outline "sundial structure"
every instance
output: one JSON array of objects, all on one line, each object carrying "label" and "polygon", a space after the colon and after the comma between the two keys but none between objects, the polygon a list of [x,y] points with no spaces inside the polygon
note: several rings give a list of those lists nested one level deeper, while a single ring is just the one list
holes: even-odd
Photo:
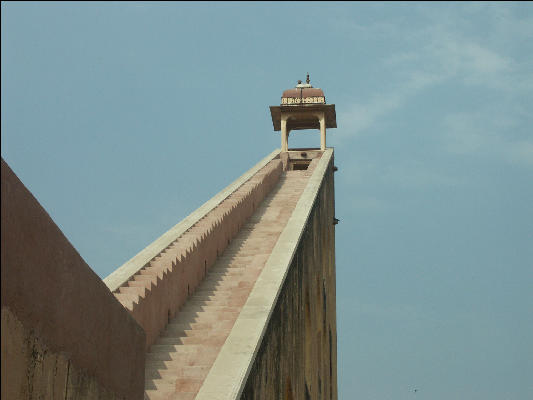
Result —
[{"label": "sundial structure", "polygon": [[[2,398],[20,398],[199,399],[337,399],[335,273],[334,150],[326,146],[326,128],[336,128],[335,105],[327,104],[323,90],[311,86],[308,75],[306,83],[284,91],[279,106],[270,107],[274,129],[281,132],[281,149],[276,149],[228,186],[101,281],[79,256],[43,209],[3,161],[2,166]],[[320,148],[289,149],[289,133],[304,129],[320,130]],[[33,245],[35,238],[44,236],[47,246]]]}]

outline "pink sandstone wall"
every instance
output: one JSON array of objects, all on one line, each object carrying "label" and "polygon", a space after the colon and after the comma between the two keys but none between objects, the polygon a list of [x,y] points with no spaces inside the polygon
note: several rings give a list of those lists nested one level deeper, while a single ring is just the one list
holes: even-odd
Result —
[{"label": "pink sandstone wall", "polygon": [[109,291],[107,287],[85,262],[45,211],[2,159],[1,172],[1,298],[2,316],[1,339],[1,399],[85,399],[89,398],[112,399],[142,399],[144,388],[145,335],[142,329]]},{"label": "pink sandstone wall", "polygon": [[146,349],[150,347],[168,323],[169,319],[174,317],[186,300],[194,291],[218,256],[222,254],[232,238],[236,235],[242,226],[277,182],[282,172],[282,161],[278,158],[271,161],[193,226],[114,292],[116,297],[129,311],[146,332]]}]

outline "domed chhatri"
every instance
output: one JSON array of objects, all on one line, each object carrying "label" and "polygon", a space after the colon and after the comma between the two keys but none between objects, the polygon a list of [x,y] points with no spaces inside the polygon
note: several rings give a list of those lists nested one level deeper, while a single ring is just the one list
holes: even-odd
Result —
[{"label": "domed chhatri", "polygon": [[271,113],[274,129],[276,131],[281,131],[281,147],[282,151],[288,151],[288,137],[291,130],[319,129],[321,133],[321,150],[326,150],[326,128],[337,128],[336,121],[335,104],[327,105],[323,90],[319,88],[314,88],[310,83],[309,75],[308,73],[306,83],[303,83],[299,80],[295,88],[285,90],[282,95],[280,106],[270,106]]},{"label": "domed chhatri", "polygon": [[314,88],[310,83],[309,74],[307,74],[307,79],[305,84],[302,84],[300,80],[295,88],[286,90],[283,92],[281,100],[281,105],[289,105],[312,104],[325,104],[325,97],[322,89],[318,88]]}]

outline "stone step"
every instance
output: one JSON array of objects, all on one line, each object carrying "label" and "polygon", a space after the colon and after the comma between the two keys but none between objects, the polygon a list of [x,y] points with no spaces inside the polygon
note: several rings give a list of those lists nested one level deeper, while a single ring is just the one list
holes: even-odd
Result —
[{"label": "stone step", "polygon": [[205,337],[198,336],[184,337],[178,338],[179,341],[181,341],[182,345],[195,345],[222,346],[228,337],[227,333],[223,335],[216,335]]},{"label": "stone step", "polygon": [[170,393],[175,392],[175,385],[174,383],[166,382],[159,380],[146,380],[145,378],[145,391],[152,390],[156,390],[162,392],[166,392]]},{"label": "stone step", "polygon": [[242,246],[236,247],[229,247],[224,253],[224,257],[248,256],[253,256],[258,252],[262,252],[264,253],[268,251],[268,244],[263,241],[259,239],[254,239],[255,245],[251,243]]},{"label": "stone step", "polygon": [[146,289],[147,290],[151,290],[152,286],[152,284],[151,280],[130,280],[126,283],[131,287],[141,287]]},{"label": "stone step", "polygon": [[[168,352],[164,352],[146,353],[146,364],[147,366],[152,364],[162,362],[176,364],[184,366],[207,365],[211,365],[217,357],[220,346],[193,345],[192,344],[185,346],[184,345],[178,346],[184,351]],[[185,351],[195,347],[199,347],[203,350],[189,351],[190,352]]]},{"label": "stone step", "polygon": [[207,291],[200,293],[195,293],[194,296],[196,296],[193,300],[228,300],[245,299],[248,297],[250,290],[246,291],[239,291],[241,292],[233,291],[217,291],[213,292]]},{"label": "stone step", "polygon": [[188,366],[174,365],[172,364],[168,366],[164,365],[157,366],[153,364],[148,366],[145,371],[145,379],[163,379],[171,377],[178,378],[185,378],[204,379],[207,375],[210,369],[210,367],[206,365],[204,366]]},{"label": "stone step", "polygon": [[187,302],[187,303],[180,312],[204,312],[208,311],[215,312],[228,312],[239,313],[242,307],[238,306],[203,305],[193,304],[188,304],[191,302]]},{"label": "stone step", "polygon": [[[228,268],[222,265],[216,265],[209,273],[206,277],[206,280],[203,282],[210,282],[221,281],[219,280],[234,282],[239,279],[241,275],[245,278],[259,275],[263,269],[263,268],[257,266],[239,267],[239,269],[233,268]],[[265,261],[268,260],[265,256]]]},{"label": "stone step", "polygon": [[255,283],[255,278],[253,282],[247,281],[243,281],[236,284],[226,283],[228,282],[218,283],[204,284],[197,289],[198,294],[203,294],[205,291],[208,295],[212,293],[233,292],[240,292],[244,293],[245,291],[249,292]]},{"label": "stone step", "polygon": [[165,330],[157,340],[157,345],[176,345],[183,344],[182,338],[190,337],[203,338],[210,338],[222,336],[227,335],[231,331],[231,327],[226,328],[219,328],[215,330],[211,329],[197,329]]},{"label": "stone step", "polygon": [[194,330],[204,330],[202,329],[211,330],[230,328],[234,327],[232,321],[227,320],[225,321],[203,322],[184,323],[180,323],[172,322],[167,325],[166,330],[171,331]]},{"label": "stone step", "polygon": [[248,268],[246,264],[237,266],[230,266],[220,263],[219,265],[215,264],[208,274],[207,279],[211,278],[211,277],[215,278],[222,277],[232,277],[233,280],[235,277],[247,272],[253,272],[259,268],[254,268],[252,267]]},{"label": "stone step", "polygon": [[[159,390],[168,391],[173,389],[177,393],[183,392],[194,393],[198,392],[204,379],[186,378],[175,378],[173,379],[155,379],[157,380],[147,379],[145,381],[145,390],[152,390],[156,389]],[[170,397],[170,398],[174,399],[174,397]]]},{"label": "stone step", "polygon": [[213,266],[209,272],[209,276],[217,276],[221,275],[228,276],[233,276],[238,275],[250,270],[257,269],[252,267],[248,268],[248,264],[233,265],[229,265],[222,263],[218,263]]},{"label": "stone step", "polygon": [[164,392],[166,391],[150,390],[146,390],[144,400],[193,400],[196,396],[197,392],[191,393],[174,393],[174,391]]},{"label": "stone step", "polygon": [[[220,347],[216,345],[207,346],[199,345],[189,345],[185,346],[181,345],[162,345],[154,344],[150,346],[150,350],[146,355],[153,355],[163,353],[175,353],[171,355],[175,356],[168,359],[169,360],[173,358],[178,358],[183,355],[190,354],[208,353],[214,351]],[[160,358],[154,358],[155,360]]]},{"label": "stone step", "polygon": [[231,277],[237,276],[245,272],[253,270],[251,268],[249,269],[244,266],[235,266],[231,267],[222,264],[216,265],[209,271],[208,277],[224,276],[226,277],[233,276]]},{"label": "stone step", "polygon": [[[144,396],[144,400],[168,400],[172,399],[171,395],[172,396],[174,392],[174,390],[168,390],[166,391],[154,389],[155,390],[146,390],[146,387],[145,389]],[[195,394],[193,394],[192,400],[197,395]]]},{"label": "stone step", "polygon": [[211,285],[204,285],[201,286],[196,289],[195,294],[201,296],[225,295],[234,294],[244,294],[250,291],[251,286],[247,287],[231,287],[224,284],[221,286]]},{"label": "stone step", "polygon": [[229,334],[231,330],[230,329],[223,331],[218,331],[215,333],[211,333],[192,331],[188,332],[188,335],[184,334],[180,336],[174,335],[166,337],[162,335],[158,338],[157,343],[159,345],[172,345],[176,346],[181,345],[199,345],[203,344],[218,345],[222,345]]},{"label": "stone step", "polygon": [[207,290],[203,291],[198,291],[193,294],[194,300],[217,300],[228,299],[247,298],[251,289],[245,290],[238,289],[233,291],[229,290],[217,291]]},{"label": "stone step", "polygon": [[193,295],[188,301],[188,303],[200,305],[209,305],[228,306],[232,307],[237,306],[242,307],[244,304],[242,298],[221,298],[215,299],[195,297]]},{"label": "stone step", "polygon": [[218,268],[222,268],[230,270],[232,269],[247,268],[252,267],[257,268],[261,268],[262,264],[262,258],[268,255],[264,254],[254,254],[253,256],[239,257],[227,258],[219,259],[213,267]]},{"label": "stone step", "polygon": [[211,284],[224,283],[228,282],[233,283],[253,280],[254,282],[259,275],[261,271],[259,270],[251,270],[245,272],[241,275],[233,275],[229,276],[223,275],[218,275],[214,276],[209,274],[206,278],[202,283],[202,285],[207,284]]},{"label": "stone step", "polygon": [[133,303],[138,301],[139,297],[135,295],[128,293],[114,293],[115,297],[120,301],[123,306],[130,310],[133,310]]},{"label": "stone step", "polygon": [[160,268],[150,267],[140,270],[138,275],[135,275],[134,279],[142,279],[140,278],[136,278],[140,275],[141,276],[146,276],[153,280],[154,280],[158,277],[160,278],[164,275]]},{"label": "stone step", "polygon": [[206,322],[228,320],[235,320],[239,313],[237,312],[214,312],[207,311],[203,312],[179,312],[176,318],[175,322],[181,323],[192,322]]},{"label": "stone step", "polygon": [[[195,396],[199,390],[204,379],[184,378],[179,378],[172,380],[159,380],[161,379],[153,380],[149,379],[145,380],[145,392],[156,390],[161,393],[166,392],[169,399],[181,399],[184,397],[177,397],[174,395],[180,393],[180,394],[189,393],[189,397],[191,395]],[[171,393],[173,392],[176,394]]]},{"label": "stone step", "polygon": [[212,288],[200,286],[196,289],[195,294],[200,295],[205,295],[209,296],[214,295],[226,293],[237,294],[241,294],[250,292],[250,287],[240,287],[236,288],[228,287],[224,287]]},{"label": "stone step", "polygon": [[219,281],[234,282],[239,281],[241,276],[245,279],[249,276],[250,277],[258,276],[262,269],[258,267],[252,267],[230,268],[226,268],[218,265],[215,269],[210,271],[206,278],[207,279],[201,283],[215,282]]},{"label": "stone step", "polygon": [[143,282],[150,282],[154,280],[153,276],[148,274],[147,273],[146,269],[142,269],[144,270],[140,270],[138,274],[134,275],[133,279],[136,281]]},{"label": "stone step", "polygon": [[120,287],[118,292],[122,294],[130,294],[137,297],[137,298],[141,297],[144,298],[146,294],[146,288],[143,284],[143,286],[122,286]]},{"label": "stone step", "polygon": [[[224,294],[214,295],[204,295],[196,297],[192,300],[197,301],[202,301],[207,302],[204,304],[217,304],[223,306],[223,305],[230,306],[242,307],[244,305],[249,294],[233,295],[228,292]],[[176,322],[202,322],[200,321],[186,321],[188,320],[181,320]],[[214,303],[207,303],[209,302],[216,302]]]},{"label": "stone step", "polygon": [[[249,235],[244,236],[242,230],[238,237],[234,238],[232,243],[235,243],[240,250],[245,248],[248,250],[252,249],[256,249],[259,251],[263,250],[264,251],[268,251],[268,247],[267,243],[272,240],[272,236],[265,235],[259,236],[259,231],[250,231]],[[252,232],[255,233],[252,236]]]},{"label": "stone step", "polygon": [[218,261],[231,260],[245,260],[245,259],[249,260],[253,259],[254,255],[249,253],[245,254],[238,252],[232,254],[228,252],[227,254],[226,251],[223,255],[219,256],[219,257]]}]

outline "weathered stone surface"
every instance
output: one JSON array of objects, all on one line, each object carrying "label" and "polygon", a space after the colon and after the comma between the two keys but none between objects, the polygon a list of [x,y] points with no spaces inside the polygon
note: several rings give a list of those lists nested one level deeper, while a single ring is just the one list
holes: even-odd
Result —
[{"label": "weathered stone surface", "polygon": [[144,351],[145,335],[142,329],[109,291],[107,287],[83,260],[49,216],[2,159],[1,174],[1,285],[2,327],[1,333],[2,399],[26,399],[57,398],[65,399],[108,398],[141,399],[143,395]]}]

